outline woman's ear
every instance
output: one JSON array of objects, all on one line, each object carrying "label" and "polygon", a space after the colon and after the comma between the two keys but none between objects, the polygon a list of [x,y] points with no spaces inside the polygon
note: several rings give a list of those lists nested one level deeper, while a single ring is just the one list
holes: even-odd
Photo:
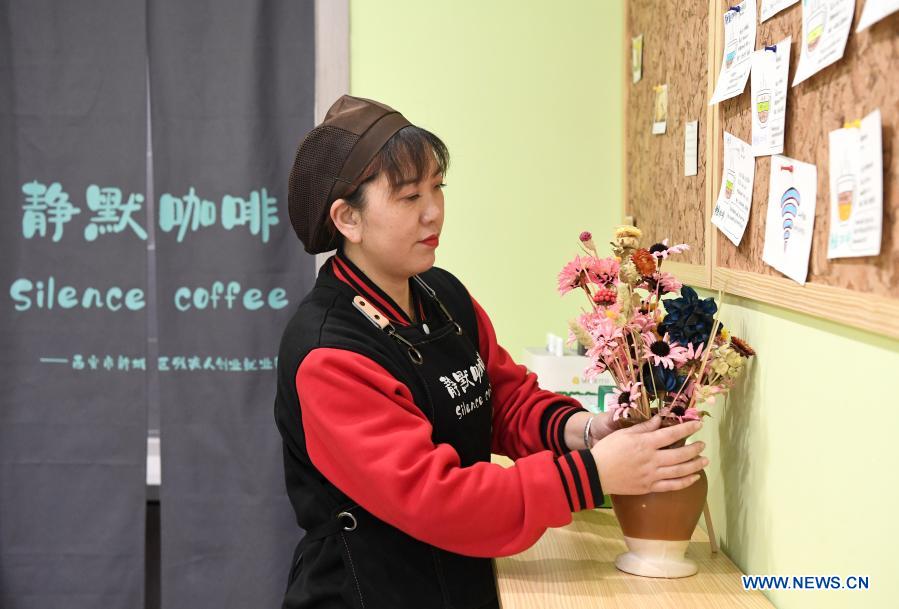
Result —
[{"label": "woman's ear", "polygon": [[360,211],[351,207],[345,199],[341,198],[336,200],[331,204],[330,211],[330,217],[337,230],[343,235],[345,239],[352,243],[357,243],[361,242],[362,232],[361,215]]}]

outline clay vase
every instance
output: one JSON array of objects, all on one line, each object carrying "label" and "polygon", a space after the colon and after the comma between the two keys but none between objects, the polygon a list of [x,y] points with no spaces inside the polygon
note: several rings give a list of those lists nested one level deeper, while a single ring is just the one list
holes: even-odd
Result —
[{"label": "clay vase", "polygon": [[691,485],[678,491],[658,492],[641,495],[611,495],[614,511],[619,521],[629,551],[618,556],[615,563],[619,570],[636,575],[665,578],[680,578],[695,574],[698,569],[696,562],[684,557],[685,552],[702,512],[706,499],[708,485],[705,473],[701,470],[699,479]]}]

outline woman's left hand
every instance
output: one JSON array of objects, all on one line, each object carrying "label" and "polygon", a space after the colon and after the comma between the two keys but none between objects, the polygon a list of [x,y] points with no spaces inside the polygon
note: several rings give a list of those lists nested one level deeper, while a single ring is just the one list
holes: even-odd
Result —
[{"label": "woman's left hand", "polygon": [[614,424],[612,420],[612,412],[603,412],[595,415],[591,424],[590,431],[592,442],[594,444],[614,431],[618,429]]}]

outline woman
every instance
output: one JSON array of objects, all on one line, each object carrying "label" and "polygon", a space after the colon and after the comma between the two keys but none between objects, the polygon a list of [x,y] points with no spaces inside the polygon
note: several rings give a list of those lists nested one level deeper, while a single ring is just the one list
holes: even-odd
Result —
[{"label": "woman", "polygon": [[[498,343],[488,316],[453,274],[433,266],[443,223],[443,178],[449,161],[446,147],[435,135],[412,125],[391,107],[369,100],[343,95],[300,145],[290,178],[289,211],[294,228],[309,254],[338,250],[323,266],[315,285],[285,329],[279,353],[276,419],[283,438],[288,493],[305,536],[295,550],[284,607],[439,608],[477,609],[498,606],[491,557],[511,555],[529,548],[548,528],[569,524],[573,512],[596,507],[606,493],[634,494],[683,488],[692,483],[705,463],[699,443],[663,451],[659,449],[698,430],[699,422],[659,430],[658,418],[628,430],[611,433],[608,416],[588,413],[572,398],[539,389],[535,376],[516,364]],[[510,456],[516,463],[508,469],[490,463],[490,452]]]}]

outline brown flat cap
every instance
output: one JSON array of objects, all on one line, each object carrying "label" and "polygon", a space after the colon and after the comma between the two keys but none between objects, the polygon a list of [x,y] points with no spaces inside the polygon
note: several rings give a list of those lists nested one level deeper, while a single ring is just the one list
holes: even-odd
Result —
[{"label": "brown flat cap", "polygon": [[327,229],[330,207],[333,201],[350,194],[354,182],[387,141],[399,130],[411,124],[398,112],[388,106],[369,99],[343,95],[331,106],[323,122],[308,133],[299,146],[289,178],[288,193],[289,216],[294,229],[308,253],[313,254],[335,249],[339,242],[339,234],[333,234]]}]

